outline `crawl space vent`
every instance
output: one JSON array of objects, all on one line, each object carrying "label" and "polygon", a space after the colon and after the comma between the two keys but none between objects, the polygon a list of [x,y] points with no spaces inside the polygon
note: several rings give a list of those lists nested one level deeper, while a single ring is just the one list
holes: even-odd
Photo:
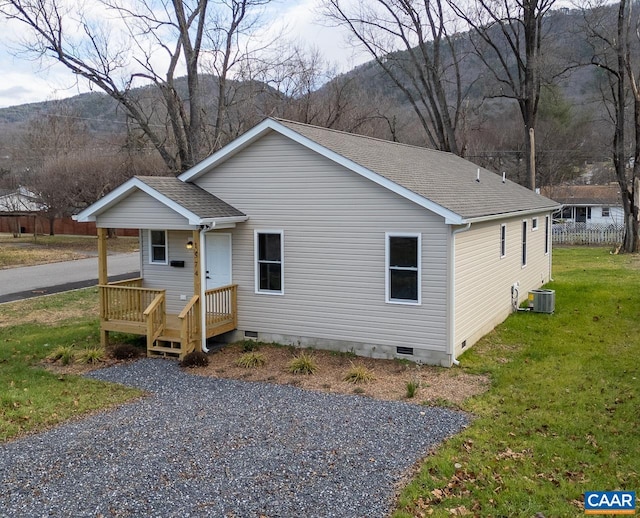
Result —
[{"label": "crawl space vent", "polygon": [[408,355],[413,355],[414,353],[414,349],[410,347],[406,347],[398,346],[396,348],[396,352],[397,354]]}]

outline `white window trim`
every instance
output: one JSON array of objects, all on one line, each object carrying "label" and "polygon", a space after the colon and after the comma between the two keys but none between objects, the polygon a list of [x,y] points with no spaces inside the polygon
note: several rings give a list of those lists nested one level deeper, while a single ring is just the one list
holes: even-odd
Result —
[{"label": "white window trim", "polygon": [[[409,232],[385,232],[385,302],[391,304],[412,305],[416,306],[421,304],[421,295],[422,273],[421,275],[422,258],[421,233]],[[404,237],[417,238],[417,301],[396,299],[390,299],[390,245],[390,237]]]},{"label": "white window trim", "polygon": [[[167,230],[149,230],[148,233],[149,255],[149,264],[162,265],[167,265],[169,261],[169,249],[168,234]],[[153,261],[153,252],[152,233],[154,232],[164,232],[165,240],[165,261]]]},{"label": "white window trim", "polygon": [[528,261],[529,250],[528,249],[529,241],[527,238],[527,228],[524,227],[528,226],[527,224],[527,220],[522,220],[521,225],[521,244],[520,248],[521,262],[521,267],[526,268]]},{"label": "white window trim", "polygon": [[552,233],[551,222],[550,216],[546,215],[548,216],[545,216],[545,249],[544,247],[545,252],[544,255],[548,257],[551,247],[551,237]]},{"label": "white window trim", "polygon": [[[285,291],[284,276],[285,269],[284,250],[284,230],[280,229],[276,230],[264,229],[254,229],[254,286],[256,294],[275,295],[284,295]],[[281,287],[280,291],[266,290],[261,290],[259,287],[259,283],[260,279],[258,255],[259,249],[259,234],[279,234],[281,246],[280,253],[281,277]]]},{"label": "white window trim", "polygon": [[[500,257],[501,259],[506,257],[507,253],[507,245],[506,241],[507,231],[507,225],[505,224],[501,224],[500,229]],[[504,241],[503,238],[503,234],[504,236]],[[503,246],[503,242],[504,244],[504,249]]]},{"label": "white window trim", "polygon": [[539,227],[538,222],[538,217],[534,217],[536,218],[532,218],[531,227],[531,231],[533,232],[537,231]]}]

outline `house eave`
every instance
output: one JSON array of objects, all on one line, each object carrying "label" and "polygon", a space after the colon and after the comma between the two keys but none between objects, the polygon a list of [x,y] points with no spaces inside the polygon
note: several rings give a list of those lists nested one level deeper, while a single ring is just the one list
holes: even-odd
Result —
[{"label": "house eave", "polygon": [[494,214],[482,216],[467,218],[463,220],[462,224],[471,223],[477,223],[498,220],[509,218],[522,217],[547,212],[552,212],[560,208],[560,204],[550,206],[542,207],[504,213]]}]

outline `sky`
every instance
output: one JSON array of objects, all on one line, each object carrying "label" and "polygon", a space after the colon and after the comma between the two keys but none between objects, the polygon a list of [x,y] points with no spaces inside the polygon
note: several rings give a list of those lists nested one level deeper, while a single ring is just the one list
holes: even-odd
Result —
[{"label": "sky", "polygon": [[[16,23],[0,18],[0,108],[35,102],[61,99],[89,91],[88,83],[82,82],[62,65],[51,60],[42,62],[17,53],[21,29]],[[268,29],[275,31],[282,25],[286,25],[288,37],[317,48],[326,59],[337,66],[339,71],[346,71],[369,59],[366,55],[355,51],[346,43],[346,33],[341,29],[327,26],[318,20],[317,9],[318,0],[279,0],[267,14],[272,20]]]}]

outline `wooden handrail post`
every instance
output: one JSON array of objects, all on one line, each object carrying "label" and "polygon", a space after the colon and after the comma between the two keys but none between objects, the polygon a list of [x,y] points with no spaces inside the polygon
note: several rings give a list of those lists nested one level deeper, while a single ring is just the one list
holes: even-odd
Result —
[{"label": "wooden handrail post", "polygon": [[101,285],[105,285],[108,283],[107,254],[107,243],[106,239],[107,235],[107,229],[103,228],[97,228],[98,242],[98,283]]}]

